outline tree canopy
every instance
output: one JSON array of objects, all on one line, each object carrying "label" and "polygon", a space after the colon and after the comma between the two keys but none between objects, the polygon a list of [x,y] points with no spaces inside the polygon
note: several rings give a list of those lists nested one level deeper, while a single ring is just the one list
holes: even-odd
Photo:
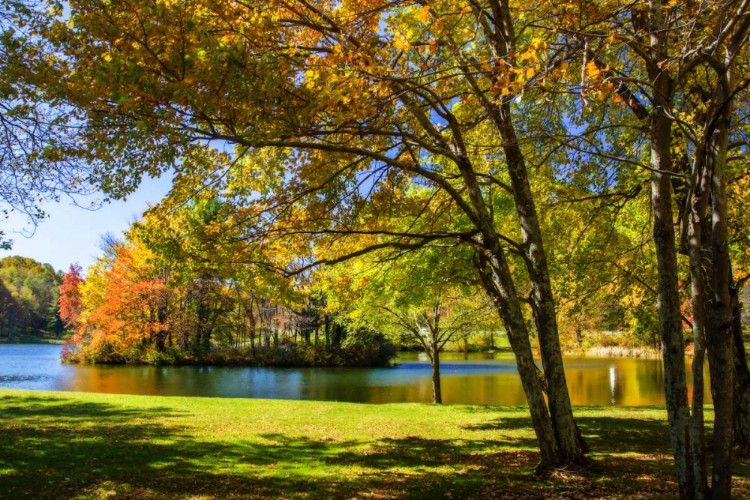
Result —
[{"label": "tree canopy", "polygon": [[31,259],[16,256],[3,258],[0,262],[0,335],[8,339],[16,337],[40,337],[46,332],[59,336],[63,330],[57,308],[61,276],[48,264],[42,264]]}]

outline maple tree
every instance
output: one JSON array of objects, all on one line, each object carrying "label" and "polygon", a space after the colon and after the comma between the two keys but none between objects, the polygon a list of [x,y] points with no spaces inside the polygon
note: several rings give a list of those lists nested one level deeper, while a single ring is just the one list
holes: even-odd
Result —
[{"label": "maple tree", "polygon": [[79,265],[75,264],[70,266],[68,272],[64,273],[62,277],[62,282],[60,286],[59,301],[59,313],[62,320],[68,328],[75,327],[78,323],[82,308],[81,295],[80,287],[85,282],[82,275],[82,269]]},{"label": "maple tree", "polygon": [[[225,203],[209,199],[180,207],[168,217],[156,218],[152,212],[132,225],[123,239],[106,238],[103,247],[104,254],[88,270],[85,282],[80,277],[80,269],[75,267],[66,276],[61,310],[66,318],[73,318],[74,337],[65,354],[69,362],[174,364],[183,363],[302,366],[377,366],[388,365],[394,355],[392,343],[372,332],[348,329],[328,313],[323,314],[320,300],[310,291],[293,282],[283,285],[276,274],[250,273],[246,266],[225,264],[204,255],[214,247],[207,238],[224,222]],[[318,332],[322,328],[326,343],[320,343]]]}]

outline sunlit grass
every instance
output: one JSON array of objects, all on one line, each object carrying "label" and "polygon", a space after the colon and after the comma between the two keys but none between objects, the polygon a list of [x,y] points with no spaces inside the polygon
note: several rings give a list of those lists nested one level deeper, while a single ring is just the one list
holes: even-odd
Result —
[{"label": "sunlit grass", "polygon": [[[558,472],[544,478],[532,475],[538,458],[526,408],[405,404],[374,405],[322,402],[133,396],[0,390],[0,498],[147,498],[229,499],[234,498],[544,498],[645,498],[675,496],[664,410],[649,408],[577,408],[576,413],[592,448],[593,468],[577,472]],[[736,485],[740,494],[750,493],[747,459],[739,460]]]}]

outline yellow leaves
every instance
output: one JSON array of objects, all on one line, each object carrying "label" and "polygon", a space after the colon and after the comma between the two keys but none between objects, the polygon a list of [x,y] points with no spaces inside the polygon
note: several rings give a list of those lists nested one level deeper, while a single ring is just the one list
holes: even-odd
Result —
[{"label": "yellow leaves", "polygon": [[552,75],[555,77],[563,77],[567,72],[569,68],[569,63],[565,61],[563,61],[555,67],[556,68],[552,71]]},{"label": "yellow leaves", "polygon": [[589,61],[586,66],[585,72],[587,76],[594,80],[598,79],[601,75],[601,71],[597,65],[594,61]]},{"label": "yellow leaves", "polygon": [[547,49],[548,45],[543,39],[536,37],[537,38],[533,38],[529,48],[533,48],[535,50],[542,51]]},{"label": "yellow leaves", "polygon": [[518,68],[514,70],[517,74],[520,82],[527,80],[531,80],[541,68],[540,59],[544,58],[544,51],[547,49],[548,45],[545,41],[540,38],[533,38],[526,51],[520,54],[518,58],[518,63],[529,63],[529,66],[522,68]]},{"label": "yellow leaves", "polygon": [[676,114],[681,122],[688,123],[692,123],[695,121],[696,117],[696,111],[698,110],[693,110],[688,112],[682,111]]},{"label": "yellow leaves", "polygon": [[411,43],[408,40],[404,35],[400,33],[396,33],[394,37],[393,44],[394,47],[399,50],[407,50],[411,47]]},{"label": "yellow leaves", "polygon": [[312,68],[305,71],[305,77],[306,81],[305,83],[308,88],[313,89],[318,86],[318,81],[320,77],[320,72],[316,69]]},{"label": "yellow leaves", "polygon": [[537,56],[535,47],[530,46],[525,52],[521,54],[518,58],[519,62],[524,62],[528,61],[534,63],[538,61],[538,57]]}]

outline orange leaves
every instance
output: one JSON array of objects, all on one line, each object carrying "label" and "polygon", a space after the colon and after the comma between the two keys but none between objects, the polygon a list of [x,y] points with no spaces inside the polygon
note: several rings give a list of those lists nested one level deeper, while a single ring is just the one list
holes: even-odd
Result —
[{"label": "orange leaves", "polygon": [[[592,80],[596,80],[600,79],[602,72],[597,65],[595,61],[589,61],[586,65],[585,72],[588,77]],[[609,67],[607,66],[604,71],[609,71]]]},{"label": "orange leaves", "polygon": [[130,245],[117,250],[109,269],[102,271],[93,270],[102,274],[94,279],[101,289],[95,290],[101,295],[97,301],[88,300],[86,313],[79,326],[79,339],[88,336],[89,340],[88,344],[94,349],[98,349],[105,345],[111,345],[117,350],[125,349],[168,329],[169,324],[163,313],[169,300],[169,292],[166,287],[166,279],[149,261],[150,254],[137,246]]},{"label": "orange leaves", "polygon": [[417,19],[422,22],[428,22],[430,19],[430,11],[431,7],[428,5],[426,5],[419,9],[417,16]]}]

